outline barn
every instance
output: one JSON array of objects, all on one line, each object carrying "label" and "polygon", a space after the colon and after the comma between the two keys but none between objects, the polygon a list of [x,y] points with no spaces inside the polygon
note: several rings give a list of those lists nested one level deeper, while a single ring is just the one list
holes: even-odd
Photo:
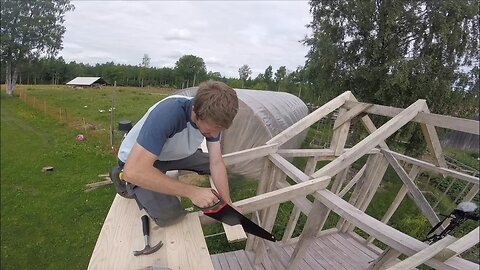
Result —
[{"label": "barn", "polygon": [[103,78],[99,77],[76,77],[76,78],[66,83],[66,85],[68,85],[74,87],[98,87],[105,86],[107,83]]}]

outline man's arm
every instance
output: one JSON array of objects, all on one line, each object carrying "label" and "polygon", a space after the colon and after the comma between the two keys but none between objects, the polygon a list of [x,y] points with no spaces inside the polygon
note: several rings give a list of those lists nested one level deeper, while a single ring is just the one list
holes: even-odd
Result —
[{"label": "man's arm", "polygon": [[153,154],[137,143],[132,148],[124,167],[124,179],[129,182],[143,188],[162,193],[177,196],[187,197],[196,205],[203,208],[215,204],[218,200],[209,188],[203,188],[189,185],[173,179],[164,174],[160,171],[156,169],[153,165],[157,157]]},{"label": "man's arm", "polygon": [[218,141],[216,142],[207,142],[207,146],[209,155],[210,169],[210,173],[213,181],[218,191],[222,197],[227,203],[231,204],[232,202],[230,197],[229,186],[226,168],[222,156],[220,142]]}]

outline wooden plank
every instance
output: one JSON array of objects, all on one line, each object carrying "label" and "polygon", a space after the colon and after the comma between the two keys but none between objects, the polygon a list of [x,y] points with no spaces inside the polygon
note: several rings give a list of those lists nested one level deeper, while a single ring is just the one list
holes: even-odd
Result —
[{"label": "wooden plank", "polygon": [[303,172],[292,164],[289,161],[277,154],[270,154],[268,157],[271,162],[273,163],[279,168],[288,176],[293,180],[298,183],[306,181],[310,179],[311,179],[311,177]]},{"label": "wooden plank", "polygon": [[[237,258],[233,252],[227,252],[229,253],[224,253],[226,259],[228,263],[230,269],[233,270],[242,270],[240,266],[240,264],[237,259]],[[200,267],[199,269],[201,269]]]},{"label": "wooden plank", "polygon": [[442,239],[419,252],[387,269],[390,270],[409,270],[414,268],[422,264],[431,258],[432,258],[439,252],[452,243],[457,239],[448,235]]},{"label": "wooden plank", "polygon": [[314,258],[318,258],[317,261],[321,264],[325,266],[332,266],[327,269],[343,270],[345,269],[349,270],[346,268],[336,260],[335,255],[333,252],[324,245],[322,243],[322,238],[317,238],[307,251],[313,254]]},{"label": "wooden plank", "polygon": [[338,108],[343,105],[348,98],[352,94],[348,91],[347,91],[328,102],[296,123],[286,129],[265,143],[268,144],[278,143],[280,146],[295,136],[299,134],[316,122],[318,121]]},{"label": "wooden plank", "polygon": [[[350,127],[350,121],[347,121],[340,125],[336,128],[334,128],[334,133],[333,131],[332,139],[330,145],[330,149],[334,151],[336,157],[342,154],[348,135],[348,134]],[[339,115],[340,117],[345,114],[347,110],[343,108],[339,108]],[[337,117],[334,124],[338,124],[338,119]]]},{"label": "wooden plank", "polygon": [[[335,153],[333,150],[329,149],[278,149],[277,154],[281,155],[281,156],[286,158],[293,157],[325,157],[332,158],[332,159],[336,158]],[[379,153],[380,150],[374,148],[367,152],[367,154],[374,154]],[[343,152],[344,153],[350,150],[350,148],[345,148]]]},{"label": "wooden plank", "polygon": [[387,152],[393,155],[396,159],[404,161],[414,165],[416,165],[429,171],[436,172],[445,175],[451,176],[468,182],[473,183],[479,185],[479,178],[449,169],[439,167],[435,165],[428,162],[416,159],[396,152],[390,150],[382,149],[382,152]]},{"label": "wooden plank", "polygon": [[276,152],[278,148],[278,144],[272,143],[274,144],[265,145],[244,150],[234,152],[226,154],[223,155],[224,162],[226,166],[232,165],[237,163],[246,161],[250,161],[254,159],[263,157]]},{"label": "wooden plank", "polygon": [[351,245],[349,241],[342,237],[342,236],[346,234],[335,233],[337,234],[333,234],[326,236],[328,238],[334,243],[338,246],[342,248],[346,251],[348,255],[347,257],[353,258],[353,260],[356,260],[360,265],[364,265],[360,269],[364,269],[369,266],[368,265],[371,260],[371,257],[367,255],[356,247],[356,246]]},{"label": "wooden plank", "polygon": [[246,214],[262,209],[272,205],[282,203],[290,200],[297,197],[305,196],[319,190],[326,188],[330,179],[329,177],[320,177],[297,184],[293,185],[249,198],[239,201],[235,202],[234,205],[241,208],[243,213]]},{"label": "wooden plank", "polygon": [[[456,130],[477,135],[480,135],[480,128],[479,121],[472,120],[442,115],[430,113],[420,112],[412,121],[449,129]],[[397,115],[402,112],[403,109],[398,108],[379,105],[372,105],[366,109],[365,112],[380,115],[391,117],[395,117]],[[360,104],[367,104],[353,101],[346,101],[344,105],[347,108],[352,108]]]},{"label": "wooden plank", "polygon": [[458,255],[471,248],[477,244],[479,243],[480,235],[479,227],[478,227],[473,230],[452,244],[447,247],[436,255],[435,258],[440,260],[441,261],[445,261],[449,259],[454,256]]},{"label": "wooden plank", "polygon": [[234,252],[233,252],[237,259],[242,270],[253,270],[253,268],[250,263],[248,259],[244,250],[238,250]]},{"label": "wooden plank", "polygon": [[464,197],[464,201],[471,201],[476,195],[479,191],[479,184],[477,183],[476,185],[475,183],[469,191],[468,194]]},{"label": "wooden plank", "polygon": [[[399,251],[406,255],[410,256],[427,247],[428,245],[401,232],[369,216],[351,205],[328,190],[320,190],[315,193],[315,197],[332,210],[359,228],[378,239],[382,242]],[[432,267],[440,270],[445,269],[462,269],[458,267],[465,267],[462,265],[472,265],[464,260],[456,260],[455,263],[445,264],[433,258],[427,261],[426,264]]]},{"label": "wooden plank", "polygon": [[297,244],[286,269],[296,269],[300,263],[307,250],[313,241],[314,237],[325,222],[328,215],[329,209],[323,204],[319,201],[315,200],[311,211],[308,217],[298,243]]},{"label": "wooden plank", "polygon": [[298,207],[294,206],[290,215],[289,220],[286,227],[282,238],[282,242],[285,243],[290,240],[292,235],[294,231],[301,213],[301,211]]},{"label": "wooden plank", "polygon": [[336,129],[346,122],[351,120],[356,117],[368,108],[372,106],[373,104],[364,103],[360,103],[356,105],[355,105],[344,114],[340,115],[339,116],[334,124],[333,128],[334,130]]},{"label": "wooden plank", "polygon": [[[398,208],[403,199],[408,192],[408,189],[406,185],[402,185],[396,196],[394,200],[384,215],[381,220],[384,224],[387,224],[390,219]],[[408,177],[414,181],[415,181],[416,178],[419,172],[420,171],[418,166],[413,165],[409,173]],[[373,236],[369,236],[367,240],[368,243],[372,243],[374,239]]]},{"label": "wooden plank", "polygon": [[[420,125],[427,144],[427,146],[436,164],[437,165],[441,167],[448,168],[447,164],[446,163],[441,144],[436,131],[435,126],[428,124],[421,123]],[[424,110],[425,113],[430,113],[430,112],[427,106]]]},{"label": "wooden plank", "polygon": [[396,172],[402,181],[407,187],[409,192],[412,196],[417,205],[432,225],[436,225],[440,220],[426,199],[418,188],[399,163],[394,157],[393,155],[388,152],[383,152],[385,157]]},{"label": "wooden plank", "polygon": [[[305,255],[298,268],[299,269],[304,270],[317,270],[319,269],[318,264],[315,260],[306,254]],[[286,246],[282,248],[285,255],[288,259],[290,257],[294,250],[293,247],[289,246]]]},{"label": "wooden plank", "polygon": [[345,264],[348,268],[354,270],[354,269],[361,270],[362,268],[362,264],[361,262],[357,260],[356,256],[352,253],[343,248],[344,247],[335,241],[332,241],[332,239],[328,237],[323,237],[322,241],[327,247],[335,253],[339,261],[340,261]]},{"label": "wooden plank", "polygon": [[230,266],[229,266],[228,262],[224,253],[220,253],[222,254],[217,254],[218,256],[219,262],[221,266],[221,270],[230,270]]},{"label": "wooden plank", "polygon": [[312,177],[316,177],[324,175],[329,175],[331,176],[336,174],[340,171],[344,169],[364,155],[371,149],[378,145],[395,132],[410,121],[425,105],[425,100],[418,100],[402,112],[390,120],[381,127],[372,133],[363,140],[348,151],[313,174]]},{"label": "wooden plank", "polygon": [[357,235],[353,232],[349,233],[339,233],[339,235],[347,241],[350,245],[351,246],[362,252],[363,254],[369,258],[369,261],[378,257],[378,253],[377,253],[370,248],[368,243],[364,243],[364,244],[361,243],[351,236],[353,234]]},{"label": "wooden plank", "polygon": [[219,260],[219,256],[221,255],[216,254],[215,255],[211,255],[212,264],[213,264],[215,270],[222,270]]},{"label": "wooden plank", "polygon": [[[141,217],[145,214],[144,210],[140,211],[135,201],[124,198],[116,194],[99,235],[88,266],[89,270],[100,269],[136,269],[153,265],[168,266],[165,246],[151,256],[133,256],[132,252],[135,250],[141,250],[144,246],[144,241],[142,233]],[[165,229],[151,225],[150,236],[149,240],[151,244],[161,241],[165,242]]]},{"label": "wooden plank", "polygon": [[338,195],[340,196],[338,197],[343,197],[351,188],[352,186],[356,184],[361,177],[362,177],[364,172],[366,168],[366,163],[357,173],[349,182],[340,192]]},{"label": "wooden plank", "polygon": [[210,259],[210,255],[207,248],[197,213],[188,214],[183,220],[176,224],[163,228],[158,226],[152,221],[150,225],[150,244],[153,245],[161,241],[165,244],[160,250],[148,256],[133,256],[132,251],[144,248],[144,240],[142,234],[140,217],[146,214],[144,210],[140,211],[135,201],[123,198],[117,195],[113,202],[99,236],[89,264],[88,269],[139,269],[151,266],[168,267],[172,269],[198,269],[199,265],[203,269],[213,269],[213,264]]}]

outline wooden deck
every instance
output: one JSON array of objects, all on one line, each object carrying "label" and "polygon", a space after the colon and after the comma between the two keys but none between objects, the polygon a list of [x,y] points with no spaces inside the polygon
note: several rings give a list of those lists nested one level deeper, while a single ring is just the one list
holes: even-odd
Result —
[{"label": "wooden deck", "polygon": [[188,214],[182,221],[174,225],[162,228],[151,221],[150,241],[152,245],[162,241],[164,246],[151,255],[133,256],[132,251],[144,249],[144,242],[140,218],[145,214],[144,210],[140,211],[135,201],[131,199],[126,199],[116,195],[99,236],[88,267],[89,270],[103,269],[130,270],[149,269],[149,267],[167,267],[173,270],[182,269],[188,270],[205,269],[214,269],[209,254],[197,212]]},{"label": "wooden deck", "polygon": [[[380,255],[370,248],[359,242],[348,234],[342,233],[335,233],[322,236],[316,239],[309,248],[306,255],[300,264],[298,269],[307,270],[363,270],[368,268],[370,262],[371,262]],[[279,254],[268,252],[268,259],[273,268],[263,265],[253,265],[254,253],[242,250],[231,252],[212,255],[211,256],[215,270],[255,270],[284,269],[286,266],[295,246],[294,244],[280,247],[281,243],[277,243]]]}]

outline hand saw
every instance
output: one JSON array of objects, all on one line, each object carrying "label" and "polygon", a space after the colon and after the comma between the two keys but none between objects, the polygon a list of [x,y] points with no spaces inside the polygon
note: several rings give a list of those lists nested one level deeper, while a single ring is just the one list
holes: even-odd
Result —
[{"label": "hand saw", "polygon": [[249,233],[270,241],[275,242],[276,238],[270,233],[247,218],[227,203],[222,199],[218,192],[213,189],[212,188],[212,192],[218,197],[219,201],[213,206],[206,208],[200,208],[203,212],[206,215],[221,222],[232,226],[236,225],[241,224],[245,232]]}]

